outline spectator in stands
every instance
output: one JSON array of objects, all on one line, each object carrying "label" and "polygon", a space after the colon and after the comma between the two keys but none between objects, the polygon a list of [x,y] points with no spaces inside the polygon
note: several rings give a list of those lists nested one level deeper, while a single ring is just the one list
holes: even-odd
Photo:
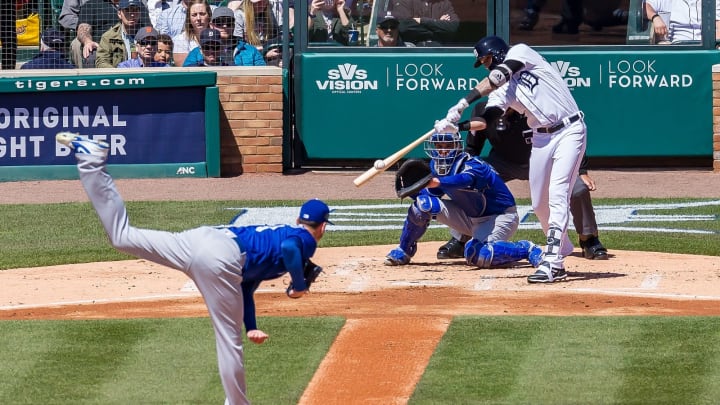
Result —
[{"label": "spectator in stands", "polygon": [[[118,0],[81,0],[77,17],[77,35],[71,40],[70,47],[70,60],[79,68],[94,68],[96,64],[96,52],[99,45],[95,38],[99,39],[101,35],[112,28],[118,21]],[[144,7],[136,26],[144,26],[149,25],[149,17]],[[66,15],[66,21],[71,21],[73,17]],[[77,2],[77,0],[70,0],[70,2]]]},{"label": "spectator in stands", "polygon": [[169,35],[165,34],[158,34],[158,49],[155,55],[155,62],[162,62],[171,66],[175,65],[174,64],[173,59],[173,43],[172,39]]},{"label": "spectator in stands", "polygon": [[400,34],[404,40],[412,42],[418,46],[440,46],[444,43],[451,42],[459,28],[459,18],[455,12],[450,0],[392,0],[392,12],[400,20]]},{"label": "spectator in stands", "polygon": [[[589,25],[596,31],[600,31],[604,27],[622,25],[627,24],[628,18],[628,11],[619,8],[613,9],[607,7],[615,7],[612,5],[608,6],[605,2],[591,2],[587,7],[587,14],[583,0],[563,0],[561,12],[561,21],[552,27],[552,32],[558,34],[578,34],[580,25],[584,22]],[[518,29],[528,31],[533,30],[539,19],[539,15],[546,3],[546,0],[527,0],[525,12],[525,16],[519,25]]]},{"label": "spectator in stands", "polygon": [[76,30],[78,26],[79,22],[79,15],[81,8],[88,0],[64,0],[63,3],[60,14],[58,17],[58,22],[64,29],[69,30]]},{"label": "spectator in stands", "polygon": [[147,12],[145,8],[144,3],[140,0],[119,0],[117,15],[120,21],[104,33],[102,35],[97,51],[95,66],[99,68],[115,68],[121,62],[129,59],[131,54],[131,48],[135,47],[134,37],[140,25],[141,15]]},{"label": "spectator in stands", "polygon": [[21,69],[75,69],[74,65],[68,62],[63,50],[65,45],[65,34],[53,28],[43,30],[40,42],[40,52],[32,59],[21,66]]},{"label": "spectator in stands", "polygon": [[[235,25],[234,36],[239,39],[255,47],[263,53],[268,63],[279,66],[281,55],[281,51],[279,46],[282,42],[283,6],[283,0],[248,0],[246,1],[232,1],[228,3],[228,7],[235,10]],[[288,17],[290,34],[294,26],[294,1],[290,0],[288,4],[289,12]]]},{"label": "spectator in stands", "polygon": [[16,22],[16,13],[15,2],[2,0],[0,3],[0,42],[2,42],[2,46],[0,50],[0,63],[3,70],[15,70],[17,61],[17,47]]},{"label": "spectator in stands", "polygon": [[[696,43],[702,40],[702,0],[689,0],[681,1],[677,0],[671,2],[670,21],[668,27],[669,40],[674,44],[680,44],[689,42]],[[720,37],[720,20],[717,18],[720,17],[720,0],[715,0],[715,20],[716,42]]]},{"label": "spectator in stands", "polygon": [[172,0],[147,0],[146,5],[148,10],[151,23],[154,28],[157,23],[159,17],[162,11],[172,8]]},{"label": "spectator in stands", "polygon": [[136,57],[129,59],[118,64],[118,68],[130,68],[153,67],[169,67],[167,63],[155,61],[155,55],[157,51],[159,33],[151,26],[147,26],[138,30],[135,36],[136,51],[137,55]]},{"label": "spectator in stands", "polygon": [[308,25],[309,37],[309,42],[323,43],[321,42],[338,43],[344,45],[349,45],[349,32],[355,23],[350,16],[349,10],[345,8],[345,0],[310,0]]},{"label": "spectator in stands", "polygon": [[227,66],[231,65],[246,66],[264,66],[265,62],[263,57],[257,49],[253,46],[241,41],[233,48],[232,44],[233,40],[231,35],[229,41],[223,39],[220,31],[213,28],[209,28],[202,31],[200,40],[201,46],[192,50],[186,59],[183,66],[187,67],[194,66]]},{"label": "spectator in stands", "polygon": [[174,62],[178,66],[183,66],[186,58],[191,50],[199,46],[199,42],[200,34],[204,29],[209,28],[212,12],[212,10],[207,0],[190,0],[188,4],[188,10],[183,30],[181,33],[173,37],[174,48],[173,53]]},{"label": "spectator in stands", "polygon": [[[262,66],[266,65],[261,53],[257,49],[256,47],[234,37],[233,34],[235,27],[235,17],[234,13],[230,8],[224,7],[217,7],[213,12],[210,27],[220,32],[221,46],[222,48],[218,56],[220,65],[255,66]],[[207,53],[203,48],[202,53]]]},{"label": "spectator in stands", "polygon": [[670,14],[673,0],[647,0],[645,3],[645,9],[646,17],[652,26],[653,42],[656,44],[668,44],[670,43],[668,26],[670,22]]},{"label": "spectator in stands", "polygon": [[189,0],[172,0],[172,4],[170,8],[163,10],[158,16],[156,22],[153,26],[157,29],[160,34],[167,34],[174,37],[180,34],[184,29],[188,6],[189,8]]},{"label": "spectator in stands", "polygon": [[415,45],[411,43],[407,43],[403,41],[399,34],[399,20],[388,10],[385,15],[381,15],[376,20],[376,31],[378,39],[377,46],[380,47],[414,47]]},{"label": "spectator in stands", "polygon": [[212,12],[212,17],[210,23],[210,27],[220,31],[223,42],[227,44],[234,44],[235,39],[233,34],[235,27],[235,14],[229,7],[216,7]]}]

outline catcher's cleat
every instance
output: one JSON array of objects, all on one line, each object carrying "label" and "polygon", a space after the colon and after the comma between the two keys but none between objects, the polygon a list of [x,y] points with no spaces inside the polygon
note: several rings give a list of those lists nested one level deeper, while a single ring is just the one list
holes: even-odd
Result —
[{"label": "catcher's cleat", "polygon": [[543,261],[538,267],[535,273],[531,275],[527,278],[528,283],[551,283],[563,280],[567,277],[567,273],[564,268],[553,268],[550,263]]},{"label": "catcher's cleat", "polygon": [[78,134],[67,132],[60,132],[56,134],[56,141],[61,144],[65,145],[75,150],[77,154],[87,154],[105,159],[106,158],[109,150],[109,145],[107,142],[90,140],[82,137]]},{"label": "catcher's cleat", "polygon": [[405,253],[402,249],[398,247],[392,250],[386,257],[384,264],[388,266],[396,266],[407,265],[410,261],[411,257]]},{"label": "catcher's cleat", "polygon": [[457,259],[464,258],[464,251],[465,243],[458,240],[452,237],[449,241],[438,249],[437,256],[438,259]]},{"label": "catcher's cleat", "polygon": [[580,246],[582,249],[583,254],[586,259],[595,260],[608,260],[608,253],[606,248],[602,244],[598,238],[592,235],[590,238],[584,241],[580,239]]}]

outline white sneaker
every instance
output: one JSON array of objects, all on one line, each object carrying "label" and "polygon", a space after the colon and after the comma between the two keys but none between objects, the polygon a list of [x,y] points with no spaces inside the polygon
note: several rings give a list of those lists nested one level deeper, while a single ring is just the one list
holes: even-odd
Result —
[{"label": "white sneaker", "polygon": [[56,141],[73,149],[79,154],[87,154],[98,157],[106,158],[109,150],[109,145],[107,142],[90,140],[82,137],[78,134],[69,132],[60,132],[56,134]]}]

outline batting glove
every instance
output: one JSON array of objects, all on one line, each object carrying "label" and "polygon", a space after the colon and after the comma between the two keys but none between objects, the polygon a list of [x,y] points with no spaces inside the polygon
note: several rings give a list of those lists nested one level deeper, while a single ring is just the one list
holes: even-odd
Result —
[{"label": "batting glove", "polygon": [[461,112],[460,112],[455,108],[457,107],[452,107],[448,112],[446,117],[445,120],[450,123],[457,123],[460,121],[461,117]]},{"label": "batting glove", "polygon": [[435,123],[434,128],[437,133],[453,133],[453,134],[458,132],[458,127],[448,120],[446,119],[441,119],[443,120],[435,121]]},{"label": "batting glove", "polygon": [[460,114],[469,106],[469,104],[465,98],[463,98],[454,106]]},{"label": "batting glove", "polygon": [[446,118],[449,121],[454,124],[459,122],[462,114],[465,109],[469,106],[469,103],[463,98],[454,106],[449,109]]}]

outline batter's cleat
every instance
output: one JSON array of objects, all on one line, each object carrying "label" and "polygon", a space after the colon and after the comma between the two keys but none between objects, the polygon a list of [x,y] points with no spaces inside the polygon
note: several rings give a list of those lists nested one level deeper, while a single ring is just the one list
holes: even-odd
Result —
[{"label": "batter's cleat", "polygon": [[598,238],[592,235],[590,238],[584,241],[580,239],[580,246],[582,249],[583,254],[586,259],[595,260],[608,260],[608,253],[606,248],[602,244]]},{"label": "batter's cleat", "polygon": [[527,278],[528,283],[551,283],[563,280],[567,277],[567,273],[564,268],[552,267],[549,262],[543,261],[538,267],[535,273],[531,275]]},{"label": "batter's cleat", "polygon": [[106,158],[109,150],[109,143],[102,141],[96,141],[81,137],[79,134],[68,132],[60,132],[56,134],[56,141],[61,144],[65,145],[75,150],[77,154],[87,154],[102,158]]},{"label": "batter's cleat", "polygon": [[437,259],[459,259],[464,258],[464,251],[465,243],[458,240],[452,237],[449,241],[438,249],[437,255]]},{"label": "batter's cleat", "polygon": [[411,257],[405,253],[400,247],[394,249],[387,255],[383,265],[390,266],[396,266],[407,265],[410,261]]}]

